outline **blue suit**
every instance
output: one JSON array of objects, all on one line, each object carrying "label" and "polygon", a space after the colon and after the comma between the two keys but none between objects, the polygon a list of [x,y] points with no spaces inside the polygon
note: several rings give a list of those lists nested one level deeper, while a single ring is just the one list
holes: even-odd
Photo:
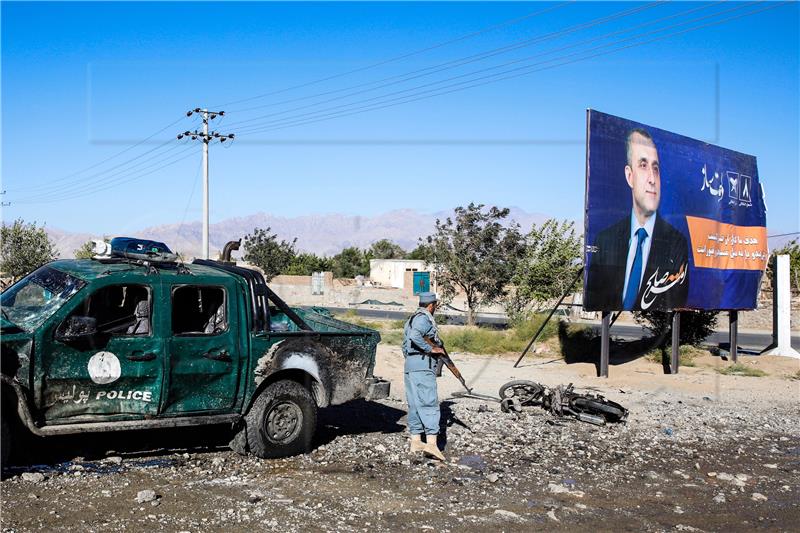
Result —
[{"label": "blue suit", "polygon": [[431,356],[431,347],[422,337],[426,337],[433,340],[436,344],[441,345],[436,325],[432,315],[425,308],[420,308],[406,323],[404,329],[404,338],[402,348],[405,359],[404,368],[404,376],[406,395],[408,407],[408,426],[410,434],[422,434],[435,435],[439,433],[440,411],[436,378],[436,363],[435,356]]}]

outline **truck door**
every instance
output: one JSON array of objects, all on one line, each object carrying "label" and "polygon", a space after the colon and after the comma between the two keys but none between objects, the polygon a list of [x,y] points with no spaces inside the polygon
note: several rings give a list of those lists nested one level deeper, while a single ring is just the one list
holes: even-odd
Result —
[{"label": "truck door", "polygon": [[240,366],[239,323],[246,318],[239,316],[239,306],[236,298],[235,283],[208,285],[175,285],[171,287],[170,335],[168,339],[169,369],[162,412],[166,414],[178,414],[204,412],[224,412],[232,409],[236,400]]},{"label": "truck door", "polygon": [[[44,411],[46,421],[86,415],[87,421],[105,416],[130,415],[134,418],[157,413],[159,403],[164,361],[164,348],[163,337],[154,327],[153,301],[158,301],[160,283],[111,283],[96,288],[76,304],[66,317],[43,336],[43,343],[53,343],[41,350]],[[95,332],[89,335],[75,335],[76,325],[90,325]]]}]

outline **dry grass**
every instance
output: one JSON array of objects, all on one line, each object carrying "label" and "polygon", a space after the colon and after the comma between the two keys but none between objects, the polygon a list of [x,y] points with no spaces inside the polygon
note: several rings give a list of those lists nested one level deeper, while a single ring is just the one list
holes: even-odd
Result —
[{"label": "dry grass", "polygon": [[[506,330],[500,330],[476,326],[448,326],[440,328],[440,335],[448,350],[454,352],[464,352],[476,354],[490,354],[517,353],[523,350],[540,326],[545,317],[537,316],[530,320],[519,324]],[[402,343],[404,320],[387,321],[366,323],[366,327],[370,327],[381,330],[382,343],[398,346]],[[557,330],[557,320],[552,320],[544,329],[537,342],[542,342],[554,336]],[[365,321],[347,314],[343,319],[349,322],[362,325]]]},{"label": "dry grass", "polygon": [[740,363],[736,363],[720,369],[717,369],[717,372],[724,375],[756,377],[763,377],[767,375],[767,373],[757,368]]},{"label": "dry grass", "polygon": [[[694,367],[696,366],[696,358],[704,355],[708,352],[706,351],[691,345],[682,345],[679,349],[679,366]],[[645,356],[646,359],[657,364],[662,364],[664,356],[668,361],[671,357],[671,347],[666,347],[664,348],[655,348],[649,351]]]}]

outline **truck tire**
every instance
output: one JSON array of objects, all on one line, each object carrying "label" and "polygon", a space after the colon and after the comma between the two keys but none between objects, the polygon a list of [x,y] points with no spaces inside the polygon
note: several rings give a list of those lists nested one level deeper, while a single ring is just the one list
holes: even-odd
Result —
[{"label": "truck tire", "polygon": [[260,458],[270,458],[285,457],[309,452],[316,427],[317,408],[310,391],[299,383],[289,380],[282,380],[271,384],[264,389],[255,401],[245,418],[247,441],[249,451]]}]

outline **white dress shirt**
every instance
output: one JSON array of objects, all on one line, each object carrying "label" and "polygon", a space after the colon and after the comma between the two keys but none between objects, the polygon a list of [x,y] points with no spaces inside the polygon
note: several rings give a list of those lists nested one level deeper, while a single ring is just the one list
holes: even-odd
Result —
[{"label": "white dress shirt", "polygon": [[629,247],[627,256],[625,276],[625,280],[622,295],[623,302],[627,291],[629,279],[636,253],[638,241],[636,234],[639,228],[644,228],[646,232],[646,236],[642,244],[642,261],[641,274],[638,285],[640,288],[645,271],[649,255],[656,216],[656,213],[647,219],[644,225],[640,225],[632,209],[631,214],[631,229],[629,239]]}]

